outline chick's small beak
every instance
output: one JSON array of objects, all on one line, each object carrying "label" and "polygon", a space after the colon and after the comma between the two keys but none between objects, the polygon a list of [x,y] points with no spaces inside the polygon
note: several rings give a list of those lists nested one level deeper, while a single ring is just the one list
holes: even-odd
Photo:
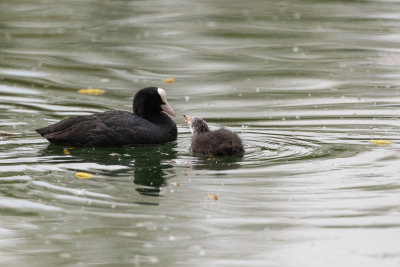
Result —
[{"label": "chick's small beak", "polygon": [[189,116],[185,115],[182,116],[185,118],[186,123],[188,123],[189,119]]}]

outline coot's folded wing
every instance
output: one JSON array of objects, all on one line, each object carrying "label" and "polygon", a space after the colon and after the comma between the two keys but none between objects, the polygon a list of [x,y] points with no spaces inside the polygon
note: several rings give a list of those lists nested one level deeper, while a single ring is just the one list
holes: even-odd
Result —
[{"label": "coot's folded wing", "polygon": [[103,113],[99,113],[88,116],[75,117],[66,119],[48,127],[44,128],[41,134],[53,144],[71,146],[101,147],[118,146],[141,144],[156,144],[171,141],[176,139],[176,133],[171,137],[166,133],[169,129],[153,123],[138,116],[132,113],[124,111],[108,111]]},{"label": "coot's folded wing", "polygon": [[35,129],[35,131],[39,133],[42,137],[43,136],[47,134],[58,132],[69,128],[73,126],[74,125],[78,124],[86,119],[87,119],[88,116],[75,116],[77,117],[73,117],[65,119],[56,123],[43,128]]}]

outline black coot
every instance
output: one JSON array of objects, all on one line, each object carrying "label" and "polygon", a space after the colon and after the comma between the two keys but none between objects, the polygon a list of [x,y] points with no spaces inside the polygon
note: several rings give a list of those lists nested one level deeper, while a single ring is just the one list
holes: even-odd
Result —
[{"label": "black coot", "polygon": [[183,115],[193,135],[191,144],[190,151],[193,155],[202,156],[225,156],[229,155],[238,156],[243,156],[244,150],[240,137],[236,134],[229,130],[224,128],[213,131],[210,131],[208,125],[202,118],[193,116],[194,117],[190,117],[186,115]]},{"label": "black coot", "polygon": [[169,142],[177,139],[177,126],[165,112],[175,117],[175,113],[172,108],[167,102],[166,93],[163,89],[155,87],[147,87],[138,91],[133,100],[133,112],[115,110],[86,116],[79,116],[68,118],[44,128],[36,129],[36,131],[53,144],[67,146],[90,147],[101,147],[158,144]]}]

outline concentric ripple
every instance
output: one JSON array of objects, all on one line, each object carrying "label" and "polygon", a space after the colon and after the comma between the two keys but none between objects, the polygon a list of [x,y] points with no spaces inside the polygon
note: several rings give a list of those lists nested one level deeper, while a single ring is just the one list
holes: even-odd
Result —
[{"label": "concentric ripple", "polygon": [[[318,144],[318,140],[303,139],[291,133],[281,131],[274,132],[263,129],[253,129],[241,133],[246,142],[247,151],[246,158],[250,160],[252,164],[259,164],[264,163],[264,164],[289,161],[312,158],[324,156],[322,144]],[[267,131],[264,134],[263,131]]]}]

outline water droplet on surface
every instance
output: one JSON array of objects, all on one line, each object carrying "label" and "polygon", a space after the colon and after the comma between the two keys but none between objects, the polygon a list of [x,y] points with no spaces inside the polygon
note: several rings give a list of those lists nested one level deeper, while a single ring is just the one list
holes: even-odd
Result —
[{"label": "water droplet on surface", "polygon": [[206,25],[208,26],[206,27],[214,28],[212,27],[216,27],[217,23],[213,21],[208,21]]},{"label": "water droplet on surface", "polygon": [[67,253],[60,253],[59,256],[61,258],[67,259],[68,257],[68,259],[71,258],[71,254]]}]

